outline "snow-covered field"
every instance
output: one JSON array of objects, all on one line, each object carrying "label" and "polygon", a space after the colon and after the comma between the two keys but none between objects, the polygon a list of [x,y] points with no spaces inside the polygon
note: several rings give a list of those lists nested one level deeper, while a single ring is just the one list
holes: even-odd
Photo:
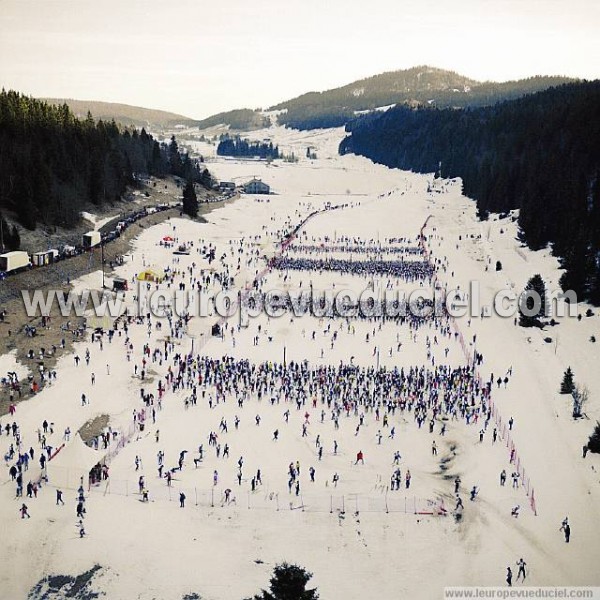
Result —
[{"label": "snow-covered field", "polygon": [[[71,355],[58,362],[56,382],[0,422],[19,422],[25,450],[33,446],[37,457],[24,478],[37,479],[38,429],[45,418],[55,426],[47,442],[58,449],[67,426],[73,433],[98,414],[110,415],[110,426],[132,442],[110,455],[110,479],[91,489],[87,500],[86,537],[80,540],[75,519],[76,489],[87,472],[107,451],[90,449],[74,434],[48,466],[49,482],[34,499],[25,499],[32,517],[22,521],[7,467],[0,480],[0,516],[3,526],[0,598],[22,598],[45,574],[78,574],[98,564],[103,567],[92,583],[109,598],[178,599],[192,591],[207,599],[242,599],[265,587],[274,564],[286,560],[308,568],[322,598],[441,598],[444,585],[503,585],[506,568],[525,558],[529,585],[600,585],[600,480],[598,455],[581,456],[581,450],[600,415],[599,349],[588,338],[600,334],[600,315],[581,319],[565,319],[545,332],[516,328],[512,318],[458,319],[452,330],[462,334],[464,348],[453,334],[430,348],[435,363],[463,366],[475,347],[485,358],[478,371],[484,381],[512,372],[509,384],[491,392],[504,438],[492,444],[492,420],[480,444],[480,423],[448,422],[446,436],[416,426],[410,413],[391,416],[395,439],[370,411],[356,436],[357,417],[342,415],[339,430],[316,408],[252,397],[240,408],[233,397],[209,409],[210,389],[196,406],[184,406],[190,390],[166,392],[154,424],[148,415],[144,431],[133,433],[132,413],[143,408],[139,389],[155,392],[170,363],[148,362],[145,381],[140,378],[143,345],[162,348],[169,329],[132,325],[128,331],[133,348],[128,357],[123,334],[100,346],[89,340],[76,344],[79,366]],[[428,248],[445,266],[437,271],[440,284],[467,289],[470,281],[479,281],[483,303],[494,291],[509,287],[518,291],[538,271],[553,288],[561,272],[549,252],[530,252],[516,241],[516,224],[510,219],[477,222],[474,203],[461,195],[460,181],[449,181],[429,192],[432,177],[387,169],[360,157],[336,155],[342,129],[300,133],[272,127],[251,136],[272,139],[283,151],[303,158],[309,145],[319,158],[293,164],[212,159],[210,169],[218,179],[241,182],[256,176],[269,184],[274,193],[268,197],[246,196],[209,214],[205,225],[174,218],[141,233],[119,275],[130,278],[146,268],[174,268],[185,276],[219,272],[226,263],[238,289],[250,284],[276,250],[281,236],[315,210],[346,203],[343,209],[323,212],[308,220],[297,242],[320,244],[325,237],[381,240],[404,237],[415,243],[424,222]],[[176,352],[242,358],[255,362],[308,360],[310,364],[337,366],[341,361],[364,366],[432,366],[426,342],[440,332],[427,326],[413,333],[405,326],[356,321],[353,328],[313,316],[269,318],[263,313],[239,331],[232,317],[222,339],[210,335],[217,318],[192,318],[184,336],[175,340]],[[270,271],[261,278],[262,288],[365,288],[369,281],[331,272],[315,273]],[[590,393],[586,419],[573,422],[567,397],[557,394],[562,374],[569,364]],[[176,473],[171,489],[158,477],[156,453],[164,450],[166,468],[176,466],[180,451],[188,450],[183,470]],[[410,489],[388,491],[395,451],[401,452],[400,469],[412,473]],[[525,474],[516,490],[511,484],[509,432]],[[194,245],[189,255],[176,256],[160,242],[166,235]],[[300,461],[301,494],[287,491],[287,467]],[[230,447],[230,458],[217,457],[206,439],[212,430]],[[459,521],[454,518],[454,477],[459,475],[465,508]],[[209,265],[196,249],[215,244],[217,260]],[[567,514],[573,531],[568,545],[558,527]],[[140,502],[138,476],[144,475],[150,503]],[[99,287],[98,274],[92,274],[75,288]],[[0,357],[1,371],[15,370],[14,358]],[[259,468],[263,483],[253,492],[249,481]],[[54,487],[63,489],[66,506],[56,506]],[[237,485],[237,460],[244,458],[244,479]],[[202,443],[206,456],[196,469],[193,459]],[[4,454],[13,439],[2,434],[0,446]],[[231,488],[236,503],[223,503],[226,488]],[[365,452],[365,465],[354,465],[357,451]],[[510,475],[505,487],[498,485],[502,468]],[[306,411],[310,413],[307,437],[301,435]],[[322,460],[317,457],[316,436],[325,447]],[[481,491],[472,503],[467,492],[475,485]],[[443,503],[447,515],[428,514]],[[186,507],[179,508],[179,491],[187,495]],[[502,427],[513,416],[514,429],[506,433]],[[218,431],[222,418],[228,422],[228,433]],[[432,439],[438,444],[438,456],[431,455]],[[314,484],[307,475],[311,465],[316,471]],[[510,516],[515,505],[521,506],[519,518]],[[503,271],[494,271],[495,260],[502,261]],[[82,360],[89,347],[90,365]],[[81,393],[90,399],[81,407]]]}]

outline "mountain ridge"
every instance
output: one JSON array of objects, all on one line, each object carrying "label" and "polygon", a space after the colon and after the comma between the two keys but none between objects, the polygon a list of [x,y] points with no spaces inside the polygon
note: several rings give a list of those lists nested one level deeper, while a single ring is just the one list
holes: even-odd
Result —
[{"label": "mountain ridge", "polygon": [[[422,65],[406,69],[389,71],[357,80],[336,88],[320,91],[310,91],[285,101],[269,106],[268,111],[282,111],[277,118],[278,124],[298,129],[311,129],[344,126],[361,111],[368,111],[396,104],[412,106],[436,106],[446,108],[459,108],[491,105],[563,84],[575,82],[580,80],[562,76],[546,76],[538,75],[527,78],[502,82],[480,81],[462,75],[456,72],[426,65]],[[258,113],[249,109],[239,109],[206,118],[200,123],[213,124],[218,120],[232,128],[249,131],[257,127],[243,124],[238,117],[242,113],[249,115]]]},{"label": "mountain ridge", "polygon": [[169,128],[178,125],[197,126],[200,121],[168,111],[143,107],[121,103],[90,100],[81,100],[69,98],[50,98],[46,97],[39,99],[50,104],[57,105],[67,104],[73,113],[80,118],[85,118],[89,110],[95,120],[115,121],[127,126]]},{"label": "mountain ridge", "polygon": [[434,106],[446,108],[459,108],[492,105],[498,102],[513,99],[565,83],[571,83],[578,80],[560,76],[534,76],[529,78],[504,82],[478,81],[451,71],[425,65],[407,69],[390,71],[355,81],[340,87],[320,92],[309,92],[272,106],[272,110],[286,110],[285,114],[278,115],[279,124],[299,129],[311,129],[344,125],[356,115],[356,111],[374,110],[379,107],[397,104],[412,106]]}]

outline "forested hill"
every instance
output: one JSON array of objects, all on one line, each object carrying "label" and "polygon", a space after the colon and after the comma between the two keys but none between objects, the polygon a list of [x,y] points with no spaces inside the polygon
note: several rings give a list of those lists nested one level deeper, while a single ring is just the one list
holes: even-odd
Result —
[{"label": "forested hill", "polygon": [[24,227],[34,229],[38,223],[70,227],[79,220],[81,210],[92,204],[99,205],[119,199],[128,184],[134,183],[134,173],[161,176],[172,174],[208,185],[211,175],[186,154],[180,153],[174,137],[169,145],[160,144],[144,131],[121,129],[115,122],[94,121],[90,114],[85,120],[77,120],[67,105],[56,106],[3,89],[0,96],[0,211],[12,215]]},{"label": "forested hill", "polygon": [[422,66],[409,69],[385,73],[351,83],[342,87],[322,92],[311,92],[273,106],[270,110],[286,110],[277,118],[280,124],[299,129],[310,129],[342,126],[356,116],[355,111],[365,111],[396,104],[407,104],[411,106],[461,107],[490,105],[549,88],[572,80],[562,77],[534,77],[517,81],[499,83],[493,82],[479,82],[453,72],[426,66]]},{"label": "forested hill", "polygon": [[198,121],[181,115],[165,111],[134,106],[118,103],[69,99],[43,98],[41,100],[57,106],[67,104],[76,117],[83,118],[90,112],[95,120],[113,121],[122,125],[150,129],[169,129],[179,125],[184,125],[190,127],[196,126]]},{"label": "forested hill", "polygon": [[227,125],[230,129],[240,131],[252,131],[270,126],[270,119],[262,115],[260,110],[242,109],[238,109],[225,112],[219,113],[198,122],[197,125],[201,130],[220,125]]},{"label": "forested hill", "polygon": [[465,195],[476,199],[480,216],[485,217],[488,211],[499,212],[520,208],[519,223],[524,241],[535,250],[550,243],[567,270],[561,281],[562,289],[574,289],[579,296],[600,304],[600,81],[564,85],[491,107],[455,110],[398,107],[385,112],[362,117],[348,124],[347,129],[351,134],[342,141],[339,152],[360,154],[385,165],[420,172],[436,172],[441,160],[443,177],[462,177]]}]

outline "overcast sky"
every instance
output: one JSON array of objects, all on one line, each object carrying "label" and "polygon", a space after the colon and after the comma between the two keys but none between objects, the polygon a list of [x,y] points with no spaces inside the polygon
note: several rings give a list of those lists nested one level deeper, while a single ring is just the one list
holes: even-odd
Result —
[{"label": "overcast sky", "polygon": [[168,110],[197,118],[233,108],[264,107],[307,91],[327,89],[382,72],[424,64],[450,69],[476,79],[507,80],[539,74],[568,75],[591,79],[600,78],[600,0],[214,0],[0,0],[0,85],[32,95],[113,101]]}]

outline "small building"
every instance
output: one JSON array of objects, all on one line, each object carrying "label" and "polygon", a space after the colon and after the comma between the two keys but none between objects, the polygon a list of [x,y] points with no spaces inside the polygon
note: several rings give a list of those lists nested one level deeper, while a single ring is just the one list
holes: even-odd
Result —
[{"label": "small building", "polygon": [[219,191],[235,191],[236,186],[234,182],[228,181],[220,181],[218,187]]},{"label": "small building", "polygon": [[101,243],[101,235],[99,231],[91,231],[84,234],[82,240],[84,248],[88,249],[96,246]]},{"label": "small building", "polygon": [[245,184],[244,185],[244,192],[252,194],[270,194],[270,186],[258,179],[255,178]]}]

